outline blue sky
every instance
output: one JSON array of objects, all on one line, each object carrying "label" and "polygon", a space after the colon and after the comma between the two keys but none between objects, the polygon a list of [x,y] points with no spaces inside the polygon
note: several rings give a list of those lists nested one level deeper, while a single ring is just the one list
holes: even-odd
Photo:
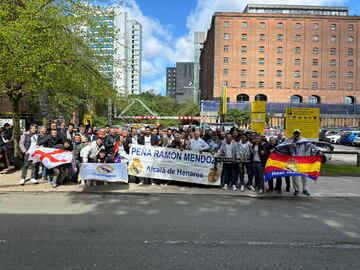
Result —
[{"label": "blue sky", "polygon": [[104,0],[108,4],[116,4],[123,2],[130,18],[136,19],[142,24],[143,32],[143,46],[142,91],[147,91],[152,89],[164,95],[165,93],[165,74],[167,66],[175,66],[176,61],[193,61],[193,31],[206,31],[210,24],[212,14],[217,11],[242,11],[246,4],[251,3],[276,4],[294,4],[317,5],[326,5],[349,6],[351,15],[360,15],[360,5],[359,0],[293,0],[288,2],[281,0],[211,0],[108,0]]}]

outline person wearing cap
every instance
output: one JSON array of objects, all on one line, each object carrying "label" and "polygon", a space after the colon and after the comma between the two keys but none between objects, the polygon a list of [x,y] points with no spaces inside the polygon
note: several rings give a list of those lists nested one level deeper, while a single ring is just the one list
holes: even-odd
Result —
[{"label": "person wearing cap", "polygon": [[[319,153],[319,155],[322,155],[315,146],[308,141],[301,137],[301,132],[298,128],[293,131],[293,136],[286,141],[287,143],[291,144],[290,148],[290,152],[292,156],[310,156],[314,154],[315,153]],[[294,195],[297,196],[299,193],[300,187],[299,183],[301,178],[303,192],[301,192],[305,195],[310,196],[310,194],[307,189],[306,186],[307,181],[305,176],[293,176],[292,179],[294,191]]]}]

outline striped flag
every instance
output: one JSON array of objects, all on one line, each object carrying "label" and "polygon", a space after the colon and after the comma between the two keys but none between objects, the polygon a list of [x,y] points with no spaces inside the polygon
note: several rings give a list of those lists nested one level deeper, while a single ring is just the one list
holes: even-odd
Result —
[{"label": "striped flag", "polygon": [[292,176],[305,176],[313,180],[317,180],[320,173],[321,165],[321,157],[317,156],[292,156],[284,155],[277,153],[272,153],[269,157],[266,164],[265,169],[265,181],[275,178],[279,177]]},{"label": "striped flag", "polygon": [[43,147],[39,147],[34,150],[30,155],[29,160],[33,160],[33,163],[42,162],[44,166],[48,169],[51,169],[63,164],[67,164],[72,162],[73,156],[72,152],[59,149],[47,148]]}]

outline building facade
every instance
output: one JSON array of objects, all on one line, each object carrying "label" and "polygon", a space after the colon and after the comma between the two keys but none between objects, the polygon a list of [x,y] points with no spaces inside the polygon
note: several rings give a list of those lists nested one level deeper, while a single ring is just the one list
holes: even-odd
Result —
[{"label": "building facade", "polygon": [[106,63],[101,66],[102,72],[113,84],[119,93],[124,94],[141,94],[141,65],[142,43],[142,30],[141,25],[136,20],[128,19],[127,13],[121,10],[121,8],[111,8],[106,9],[105,11],[99,11],[97,18],[99,27],[107,27],[108,37],[102,31],[100,35],[97,29],[98,28],[92,29],[92,33],[95,37],[95,42],[91,45],[97,53],[112,59],[111,63]]},{"label": "building facade", "polygon": [[224,85],[228,88],[228,95],[231,101],[242,102],[256,100],[266,100],[272,102],[312,103],[356,103],[360,98],[360,17],[348,15],[348,8],[335,7],[295,6],[271,5],[248,5],[242,13],[214,13],[201,56],[200,86],[202,99],[207,100],[219,98]]},{"label": "building facade", "polygon": [[166,76],[166,96],[173,98],[177,97],[176,96],[176,68],[174,67],[168,67],[166,70],[167,75]]},{"label": "building facade", "polygon": [[175,98],[178,103],[184,103],[190,100],[194,100],[194,63],[192,62],[177,62],[176,65],[176,94]]},{"label": "building facade", "polygon": [[200,102],[200,60],[201,52],[206,37],[206,33],[204,32],[195,32],[194,35],[194,101],[198,103]]}]

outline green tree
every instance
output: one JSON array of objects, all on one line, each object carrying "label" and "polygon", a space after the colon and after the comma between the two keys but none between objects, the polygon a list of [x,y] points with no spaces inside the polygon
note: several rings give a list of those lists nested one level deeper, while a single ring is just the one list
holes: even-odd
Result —
[{"label": "green tree", "polygon": [[228,122],[234,122],[241,125],[247,125],[249,124],[251,119],[250,117],[250,113],[247,111],[241,111],[237,109],[229,109],[226,114],[225,117],[225,121]]},{"label": "green tree", "polygon": [[[94,40],[90,32],[97,24],[95,12],[94,8],[80,0],[1,0],[0,5],[0,93],[8,95],[13,109],[14,141],[16,165],[17,169],[21,164],[21,155],[19,147],[20,134],[19,115],[19,103],[22,98],[37,98],[40,94],[48,97],[49,105],[53,110],[70,113],[81,105],[89,103],[94,104],[105,104],[114,94],[113,88],[100,71],[103,64],[111,60],[104,56],[98,56],[90,46]],[[101,26],[100,32],[106,28]]]}]

